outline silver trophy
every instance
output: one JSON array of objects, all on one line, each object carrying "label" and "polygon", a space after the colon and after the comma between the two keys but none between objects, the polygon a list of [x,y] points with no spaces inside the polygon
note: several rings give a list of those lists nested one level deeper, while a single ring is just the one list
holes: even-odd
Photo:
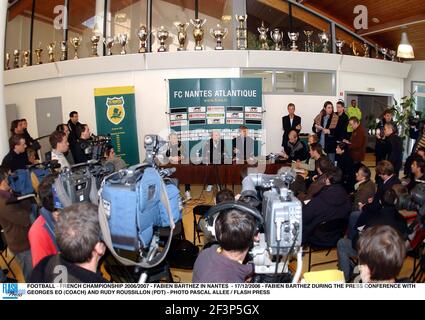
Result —
[{"label": "silver trophy", "polygon": [[247,28],[246,23],[248,16],[246,15],[235,15],[236,20],[239,24],[236,30],[237,49],[240,50],[246,50],[248,46],[247,41]]},{"label": "silver trophy", "polygon": [[219,24],[218,23],[215,29],[210,29],[210,34],[216,41],[216,45],[215,50],[223,50],[222,42],[227,35],[228,33],[228,29],[226,28],[224,28]]},{"label": "silver trophy", "polygon": [[282,32],[277,28],[270,32],[271,38],[275,44],[275,46],[274,50],[279,51],[281,50],[281,43],[283,39],[283,32]]},{"label": "silver trophy", "polygon": [[395,62],[397,52],[395,50],[391,50],[390,49],[389,54],[391,58],[391,61],[394,62]]},{"label": "silver trophy", "polygon": [[354,56],[359,56],[360,54],[360,52],[358,51],[356,43],[353,41],[350,46],[350,47],[352,50]]},{"label": "silver trophy", "polygon": [[14,50],[13,54],[14,58],[13,67],[15,69],[20,68],[20,50],[16,49],[17,50]]},{"label": "silver trophy", "polygon": [[55,48],[56,46],[55,42],[50,43],[47,47],[48,48],[49,62],[55,62],[54,53]]},{"label": "silver trophy", "polygon": [[4,69],[6,70],[10,70],[10,57],[11,59],[10,53],[5,53],[5,65]]},{"label": "silver trophy", "polygon": [[165,43],[169,36],[169,32],[166,30],[164,26],[161,26],[157,32],[157,37],[160,42],[160,47],[158,48],[158,52],[166,52],[167,50]]},{"label": "silver trophy", "polygon": [[318,36],[323,48],[322,47],[322,52],[325,53],[329,53],[329,47],[328,49],[329,43],[329,34],[324,31],[322,33],[318,34]]},{"label": "silver trophy", "polygon": [[117,38],[118,43],[121,45],[122,49],[120,53],[121,55],[125,55],[127,54],[126,47],[128,40],[128,34],[119,34]]},{"label": "silver trophy", "polygon": [[297,44],[296,46],[296,41],[298,41],[299,37],[299,33],[292,32],[288,32],[288,36],[291,41],[292,41],[291,50],[292,51],[297,52],[295,51],[299,51],[298,48]]},{"label": "silver trophy", "polygon": [[174,22],[174,25],[177,29],[177,37],[179,44],[179,48],[178,46],[177,51],[184,51],[186,50],[185,45],[186,45],[187,33],[187,29],[189,25],[189,23],[188,22],[184,23],[180,22]]},{"label": "silver trophy", "polygon": [[345,44],[345,41],[340,39],[337,39],[336,42],[335,42],[338,49],[338,53],[342,55],[343,53],[343,51],[342,50]]},{"label": "silver trophy", "polygon": [[[42,61],[42,57],[43,49],[40,47],[34,50],[35,55],[36,53],[36,57],[37,59],[36,64],[39,65],[43,63]],[[41,47],[41,44],[40,45]]]},{"label": "silver trophy", "polygon": [[202,27],[206,22],[208,20],[204,19],[190,19],[190,23],[192,24],[194,28],[193,30],[193,34],[195,42],[195,50],[198,51],[203,50],[202,42],[203,40],[204,32],[202,28]]},{"label": "silver trophy", "polygon": [[303,31],[305,35],[307,38],[307,42],[305,42],[305,52],[313,52],[313,45],[311,39],[311,38],[314,33],[314,31]]},{"label": "silver trophy", "polygon": [[115,39],[112,37],[107,37],[105,38],[104,38],[103,42],[107,50],[106,53],[107,56],[109,56],[113,55],[112,50],[113,47],[115,43]]},{"label": "silver trophy", "polygon": [[70,42],[74,49],[74,59],[79,59],[78,52],[79,46],[81,45],[82,39],[81,37],[74,37],[70,39]]},{"label": "silver trophy", "polygon": [[68,50],[67,43],[66,41],[62,41],[61,44],[61,56],[60,60],[63,61],[67,60]]},{"label": "silver trophy", "polygon": [[387,56],[388,50],[387,48],[381,48],[380,50],[383,55],[383,60],[387,60]]},{"label": "silver trophy", "polygon": [[364,51],[364,57],[370,58],[370,48],[368,44],[364,43],[362,46]]},{"label": "silver trophy", "polygon": [[100,36],[98,35],[93,35],[90,39],[92,46],[92,57],[98,57],[98,44],[100,40]]},{"label": "silver trophy", "polygon": [[146,26],[142,25],[139,29],[137,33],[137,35],[140,41],[139,52],[140,53],[145,53],[147,52],[146,43],[148,38],[150,34],[150,32],[148,31]]},{"label": "silver trophy", "polygon": [[261,25],[262,26],[257,28],[257,29],[259,33],[259,41],[261,45],[261,50],[269,50],[268,40],[267,38],[267,34],[269,30],[269,28],[266,28],[264,25],[264,20]]},{"label": "silver trophy", "polygon": [[26,50],[24,51],[23,52],[23,63],[22,67],[28,67],[30,65],[29,60],[30,52]]}]

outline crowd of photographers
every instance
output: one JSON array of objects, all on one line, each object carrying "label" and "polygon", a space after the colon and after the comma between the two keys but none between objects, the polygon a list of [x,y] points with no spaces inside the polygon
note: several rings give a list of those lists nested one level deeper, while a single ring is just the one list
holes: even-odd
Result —
[{"label": "crowd of photographers", "polygon": [[[399,212],[401,199],[409,197],[409,192],[425,181],[425,147],[420,142],[415,146],[403,179],[399,179],[402,152],[396,126],[391,120],[389,111],[385,112],[381,123],[383,134],[378,132],[376,178],[371,177],[370,169],[361,163],[364,158],[364,150],[357,156],[353,152],[358,134],[362,135],[360,120],[352,116],[348,121],[353,132],[349,141],[349,134],[331,150],[323,129],[323,121],[337,129],[339,115],[328,114],[329,104],[325,104],[323,111],[315,120],[315,130],[324,134],[310,134],[308,142],[308,154],[297,147],[300,142],[296,131],[289,132],[287,138],[288,146],[283,153],[299,173],[290,188],[303,203],[302,244],[321,243],[325,245],[329,234],[324,239],[317,228],[325,222],[339,219],[347,221],[348,227],[346,234],[337,244],[338,266],[343,273],[346,281],[352,281],[354,267],[358,262],[363,281],[395,281],[401,269],[412,232]],[[12,192],[9,182],[10,175],[37,163],[39,144],[28,134],[25,120],[15,120],[11,125],[10,151],[3,160],[0,170],[0,221],[9,249],[20,263],[26,282],[100,282],[105,281],[99,272],[99,262],[106,250],[102,240],[96,205],[76,204],[59,211],[54,204],[53,184],[61,169],[91,160],[86,151],[91,137],[89,127],[79,122],[78,113],[73,111],[67,124],[59,124],[49,138],[51,147],[50,158],[60,163],[60,168],[43,179],[38,186],[38,196],[41,206],[38,217],[33,221],[31,200],[18,200]],[[206,245],[194,265],[193,282],[240,282],[249,281],[253,274],[253,265],[247,261],[247,253],[257,239],[259,229],[257,220],[242,207],[237,205],[232,209],[225,209],[215,220],[215,243]],[[203,156],[212,163],[223,161],[224,145],[218,133],[214,132]],[[236,138],[233,145],[233,156],[242,151],[244,161],[253,156],[247,147],[251,142],[246,135],[246,128],[241,126],[240,137]],[[112,146],[108,145],[103,155],[104,161],[113,163],[115,171],[126,167],[125,163],[115,155]],[[177,163],[182,157],[181,144],[177,141],[175,150],[168,150],[167,156]],[[226,190],[226,201],[236,201]],[[190,185],[186,185],[185,192],[190,192]],[[223,194],[222,190],[217,196],[219,201]],[[217,153],[221,159],[214,159]],[[377,257],[376,251],[383,253]],[[336,236],[341,231],[335,230]]]}]

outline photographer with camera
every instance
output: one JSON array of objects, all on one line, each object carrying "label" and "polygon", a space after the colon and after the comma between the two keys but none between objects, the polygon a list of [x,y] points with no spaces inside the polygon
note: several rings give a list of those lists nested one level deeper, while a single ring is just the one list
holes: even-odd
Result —
[{"label": "photographer with camera", "polygon": [[[106,282],[98,271],[98,262],[105,253],[106,248],[101,239],[101,233],[98,215],[97,206],[87,203],[81,203],[72,205],[62,211],[56,224],[55,233],[58,246],[60,250],[60,254],[52,255],[42,259],[34,269],[29,282],[34,283],[51,283],[55,282],[70,283],[101,283]],[[56,270],[63,270],[63,267],[66,272],[59,272]]]},{"label": "photographer with camera", "polygon": [[217,240],[219,244],[211,246],[200,253],[195,263],[193,271],[193,283],[244,283],[254,272],[254,267],[253,263],[243,264],[249,250],[252,246],[257,232],[255,217],[238,209],[231,209],[220,213],[216,219],[215,224],[215,231]]}]

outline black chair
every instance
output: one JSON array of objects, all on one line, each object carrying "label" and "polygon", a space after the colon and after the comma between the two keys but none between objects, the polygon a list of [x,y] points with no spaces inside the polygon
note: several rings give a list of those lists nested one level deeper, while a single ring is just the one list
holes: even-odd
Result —
[{"label": "black chair", "polygon": [[311,268],[314,266],[337,262],[337,260],[333,260],[312,264],[311,261],[311,256],[313,252],[323,251],[327,250],[326,256],[328,256],[332,249],[336,248],[338,240],[342,238],[346,231],[348,223],[348,219],[335,219],[333,220],[325,221],[319,224],[314,230],[308,241],[309,249],[309,254],[308,271],[310,272]]},{"label": "black chair", "polygon": [[4,236],[4,232],[2,228],[0,231],[0,256],[6,266],[8,271],[12,274],[15,279],[16,279],[16,275],[13,271],[11,267],[11,264],[15,257],[11,257],[13,258],[8,261],[7,258],[7,244]]},{"label": "black chair", "polygon": [[[201,231],[199,227],[199,222],[201,218],[205,216],[208,211],[212,206],[208,205],[198,205],[193,208],[193,244],[196,244],[196,236],[198,237],[198,241],[200,244],[200,233]],[[199,218],[196,217],[198,216]]]}]

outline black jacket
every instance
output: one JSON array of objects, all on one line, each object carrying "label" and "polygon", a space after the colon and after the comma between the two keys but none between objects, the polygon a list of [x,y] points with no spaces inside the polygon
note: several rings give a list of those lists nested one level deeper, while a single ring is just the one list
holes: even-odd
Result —
[{"label": "black jacket", "polygon": [[343,114],[340,116],[339,116],[337,125],[335,129],[335,137],[336,141],[340,141],[341,142],[345,139],[349,139],[347,129],[349,122],[349,120],[347,115],[344,111]]},{"label": "black jacket", "polygon": [[394,185],[398,184],[402,184],[401,183],[399,179],[396,175],[394,175],[384,183],[381,179],[377,179],[377,191],[373,199],[373,202],[369,204],[369,203],[364,206],[362,210],[364,212],[377,212],[381,209],[380,200],[387,190],[391,189]]},{"label": "black jacket", "polygon": [[87,140],[79,139],[76,144],[76,148],[72,151],[72,156],[73,154],[75,164],[84,163],[88,161],[90,159],[86,153],[86,150],[89,146],[89,141]]},{"label": "black jacket", "polygon": [[350,193],[354,191],[354,186],[356,182],[355,173],[355,168],[354,163],[347,150],[341,155],[337,154],[336,157],[337,167],[340,168],[343,174],[343,183],[345,188],[348,193]]},{"label": "black jacket", "polygon": [[303,209],[303,230],[302,228],[303,235],[302,239],[303,243],[309,243],[311,240],[318,244],[327,240],[314,237],[313,234],[314,229],[322,222],[337,219],[348,219],[349,214],[351,211],[351,203],[347,194],[342,185],[337,184],[324,187]]},{"label": "black jacket", "polygon": [[[104,283],[106,282],[99,272],[97,273],[87,270],[65,260],[59,255],[53,255],[46,257],[40,261],[34,269],[32,273],[28,282],[31,283],[53,283],[57,280],[62,280],[66,283]],[[54,269],[59,266],[64,267],[67,271],[67,273],[59,273]],[[61,276],[67,277],[64,279],[60,279]]]},{"label": "black jacket", "polygon": [[[334,129],[330,129],[330,133],[331,134],[325,135],[325,144],[326,145],[322,146],[324,151],[328,154],[331,153],[335,153],[336,149],[336,135],[335,137],[336,131],[336,126]],[[327,126],[324,126],[324,118],[326,117],[322,117],[321,126],[326,129],[329,129],[330,126],[332,122],[332,115],[327,122]],[[321,135],[324,134],[323,131],[318,131],[316,128],[315,124],[313,123],[312,131],[318,135],[319,141],[320,142]]]},{"label": "black jacket", "polygon": [[307,149],[305,145],[302,141],[298,139],[298,141],[293,145],[288,141],[284,147],[285,153],[289,156],[288,161],[298,161],[296,160],[304,161],[307,159],[308,155]]},{"label": "black jacket", "polygon": [[19,169],[26,169],[26,166],[31,164],[28,159],[27,153],[26,152],[19,154],[16,153],[12,150],[5,156],[3,160],[1,165],[6,167],[9,168],[13,172]]},{"label": "black jacket", "polygon": [[299,125],[301,125],[301,117],[294,115],[294,118],[291,126],[289,115],[287,116],[282,117],[282,127],[284,131],[282,141],[282,146],[283,148],[288,140],[289,131],[296,130],[299,135],[300,131],[295,128]]},{"label": "black jacket", "polygon": [[400,170],[402,166],[403,148],[402,141],[401,139],[398,135],[394,134],[389,137],[386,138],[386,150],[387,160],[391,162],[393,164],[395,173],[399,173]]},{"label": "black jacket", "polygon": [[[255,147],[254,140],[250,137],[245,137],[239,136],[239,137],[232,139],[232,151],[233,157],[235,157],[242,160],[246,160],[255,156]],[[236,154],[235,152],[235,148],[239,150]]]}]

